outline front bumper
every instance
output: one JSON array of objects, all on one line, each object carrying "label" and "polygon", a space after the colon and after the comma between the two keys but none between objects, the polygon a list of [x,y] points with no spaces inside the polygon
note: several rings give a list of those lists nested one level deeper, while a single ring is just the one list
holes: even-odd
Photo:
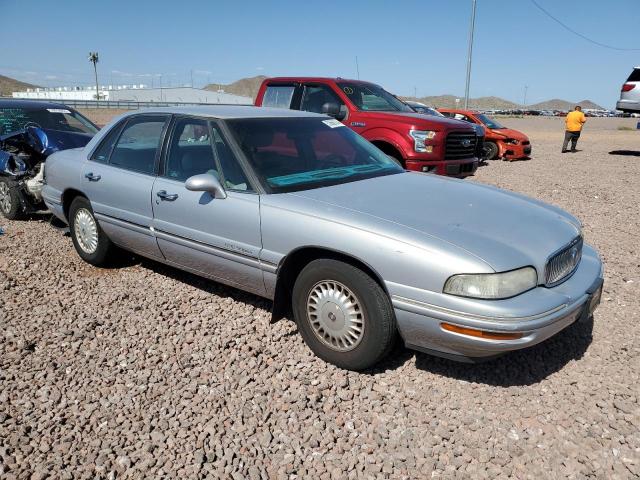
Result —
[{"label": "front bumper", "polygon": [[516,145],[504,143],[504,158],[509,160],[514,159],[521,159],[530,157],[532,150],[531,144],[525,144],[527,145],[520,144]]},{"label": "front bumper", "polygon": [[[458,298],[443,294],[419,290],[395,284],[386,284],[390,291],[400,333],[407,347],[462,361],[472,361],[489,358],[515,350],[522,349],[544,341],[575,322],[588,318],[599,303],[603,282],[602,264],[595,250],[585,245],[582,260],[577,270],[569,279],[553,288],[539,287],[511,299],[490,301]],[[522,337],[511,340],[480,338],[442,329],[442,323],[489,332],[508,333],[519,333]]]},{"label": "front bumper", "polygon": [[469,158],[471,159],[455,160],[422,161],[413,159],[405,161],[407,170],[438,174],[438,175],[451,176],[461,178],[474,174],[478,167],[479,163],[478,158]]}]

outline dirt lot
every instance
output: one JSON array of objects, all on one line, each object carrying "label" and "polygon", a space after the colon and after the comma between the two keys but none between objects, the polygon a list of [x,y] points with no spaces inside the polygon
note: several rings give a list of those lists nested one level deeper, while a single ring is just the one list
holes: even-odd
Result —
[{"label": "dirt lot", "polygon": [[399,348],[376,370],[360,374],[341,371],[315,358],[303,343],[293,323],[285,319],[271,325],[268,302],[149,261],[137,260],[119,268],[101,271],[79,261],[68,238],[49,227],[46,217],[26,222],[0,222],[6,232],[0,239],[0,478],[150,478],[306,478],[323,479],[364,478],[638,478],[640,474],[640,258],[638,250],[640,227],[640,132],[616,130],[619,125],[635,126],[635,120],[590,119],[576,154],[560,154],[562,127],[560,119],[504,119],[506,124],[530,134],[534,150],[533,160],[511,163],[495,161],[480,169],[474,180],[524,193],[565,208],[583,220],[586,239],[600,250],[606,264],[604,299],[592,322],[573,326],[544,344],[478,366],[459,364]]}]

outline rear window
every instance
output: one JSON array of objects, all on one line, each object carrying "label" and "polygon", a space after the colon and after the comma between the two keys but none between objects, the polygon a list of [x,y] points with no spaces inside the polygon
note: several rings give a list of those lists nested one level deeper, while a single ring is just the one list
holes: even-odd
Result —
[{"label": "rear window", "polygon": [[640,69],[636,67],[630,75],[627,80],[627,82],[640,82]]},{"label": "rear window", "polygon": [[262,106],[267,107],[286,108],[286,109],[290,108],[291,102],[295,89],[295,87],[291,85],[272,85],[267,87],[262,103]]}]

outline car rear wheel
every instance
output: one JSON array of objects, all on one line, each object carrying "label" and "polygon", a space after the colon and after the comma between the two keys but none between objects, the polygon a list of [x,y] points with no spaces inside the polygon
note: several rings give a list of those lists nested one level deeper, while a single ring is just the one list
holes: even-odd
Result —
[{"label": "car rear wheel", "polygon": [[75,248],[80,257],[87,262],[95,266],[104,266],[110,262],[115,247],[103,231],[95,218],[89,201],[83,197],[76,197],[72,202],[69,211],[69,223],[72,240]]},{"label": "car rear wheel", "polygon": [[330,363],[349,370],[361,370],[371,367],[385,356],[393,345],[396,333],[395,319],[392,306],[386,292],[368,274],[353,266],[343,262],[327,259],[321,259],[310,262],[299,275],[294,285],[292,299],[294,316],[300,332],[306,343],[317,356]]},{"label": "car rear wheel", "polygon": [[10,181],[6,178],[0,178],[0,211],[4,217],[10,220],[15,220],[23,218],[24,214],[19,196],[19,193]]},{"label": "car rear wheel", "polygon": [[497,144],[493,142],[489,142],[485,141],[483,148],[484,152],[484,155],[487,160],[493,160],[497,158],[499,150]]}]

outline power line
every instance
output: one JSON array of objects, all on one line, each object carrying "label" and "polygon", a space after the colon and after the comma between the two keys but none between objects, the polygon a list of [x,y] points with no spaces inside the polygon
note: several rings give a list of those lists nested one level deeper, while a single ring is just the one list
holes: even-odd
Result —
[{"label": "power line", "polygon": [[550,18],[567,30],[575,35],[580,37],[585,40],[591,43],[604,48],[621,51],[640,51],[640,48],[627,48],[617,47],[609,45],[593,40],[586,36],[576,31],[555,17],[549,12],[542,7],[536,0],[530,0],[537,8]]}]

